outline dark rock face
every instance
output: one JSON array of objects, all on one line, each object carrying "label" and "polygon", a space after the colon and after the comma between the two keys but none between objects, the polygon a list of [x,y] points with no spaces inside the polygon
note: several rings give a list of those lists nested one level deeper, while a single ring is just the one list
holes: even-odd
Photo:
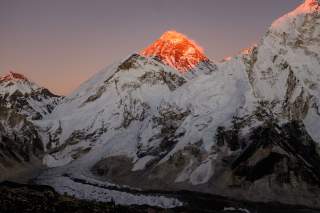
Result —
[{"label": "dark rock face", "polygon": [[[1,142],[5,143],[7,141],[11,141],[12,143],[11,145],[15,143],[19,143],[22,145],[21,150],[28,150],[36,156],[39,156],[39,152],[43,151],[43,145],[40,138],[38,134],[38,129],[30,122],[26,118],[26,117],[17,113],[13,110],[1,107],[0,116],[2,121],[0,124],[0,128]],[[27,146],[28,144],[33,146],[28,148]],[[9,128],[12,131],[8,131]]]},{"label": "dark rock face", "polygon": [[[244,152],[233,162],[232,167],[236,176],[238,175],[242,177],[247,181],[253,182],[264,177],[273,174],[277,175],[275,179],[279,185],[288,183],[293,184],[293,176],[294,177],[301,181],[305,181],[310,184],[320,186],[320,158],[316,150],[316,146],[312,139],[305,130],[302,124],[297,121],[294,121],[281,127],[272,123],[269,127],[260,127],[254,130],[250,138],[251,142]],[[250,161],[259,150],[264,150],[264,155],[257,156],[256,163],[250,165]]]},{"label": "dark rock face", "polygon": [[141,158],[148,155],[153,156],[160,159],[170,152],[177,143],[179,139],[184,133],[176,134],[176,131],[181,124],[190,113],[191,111],[178,108],[177,106],[173,106],[169,104],[162,104],[159,109],[159,114],[152,117],[153,125],[161,128],[160,133],[154,135],[148,140],[149,144],[152,144],[152,142],[157,140],[161,140],[158,146],[151,145],[152,146],[147,146],[139,143],[137,149],[137,157]]},{"label": "dark rock face", "polygon": [[4,177],[6,177],[6,173],[9,173],[9,170],[14,171],[17,167],[33,163],[33,161],[40,161],[44,153],[44,149],[42,141],[38,133],[37,129],[31,122],[27,120],[25,116],[18,113],[14,110],[3,107],[0,107],[0,169],[1,173],[0,176],[0,180]]},{"label": "dark rock face", "polygon": [[[14,93],[10,95],[6,94],[0,94],[0,107],[7,107],[13,109],[15,109],[17,113],[23,114],[27,116],[30,116],[32,120],[39,120],[43,118],[43,115],[51,113],[55,107],[59,102],[63,98],[52,93],[46,88],[38,88],[40,89],[34,90],[30,93],[23,94],[22,92],[18,90],[14,92]],[[41,112],[34,108],[33,104],[40,106]],[[47,103],[48,104],[42,104]]]},{"label": "dark rock face", "polygon": [[[299,121],[293,121],[282,125],[273,122],[267,123],[254,129],[249,135],[246,142],[248,145],[244,148],[238,156],[232,158],[227,164],[227,169],[223,173],[212,178],[212,184],[216,186],[216,182],[223,186],[221,192],[232,196],[242,196],[247,199],[258,201],[277,201],[285,203],[307,205],[316,207],[320,206],[319,199],[320,201],[320,157],[318,153],[316,144],[308,134],[305,129],[304,125]],[[236,144],[240,142],[231,138],[227,143]]]}]

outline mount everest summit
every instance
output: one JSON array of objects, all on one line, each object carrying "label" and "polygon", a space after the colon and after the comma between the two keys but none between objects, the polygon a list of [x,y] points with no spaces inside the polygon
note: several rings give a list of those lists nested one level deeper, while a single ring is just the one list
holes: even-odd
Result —
[{"label": "mount everest summit", "polygon": [[22,75],[12,72],[0,79],[0,97],[1,101],[0,128],[1,143],[0,152],[0,170],[9,174],[17,165],[32,164],[34,158],[40,160],[48,168],[35,180],[39,183],[51,185],[60,193],[69,193],[84,199],[113,200],[123,204],[144,204],[169,207],[182,205],[179,201],[165,198],[157,200],[106,188],[113,186],[119,186],[143,190],[157,190],[174,191],[187,190],[258,202],[277,202],[320,208],[320,111],[320,4],[318,0],[307,0],[297,8],[274,22],[259,43],[222,62],[217,63],[207,58],[198,44],[180,33],[173,31],[167,32],[147,48],[107,67],[85,82],[68,97],[59,97],[29,81]]}]

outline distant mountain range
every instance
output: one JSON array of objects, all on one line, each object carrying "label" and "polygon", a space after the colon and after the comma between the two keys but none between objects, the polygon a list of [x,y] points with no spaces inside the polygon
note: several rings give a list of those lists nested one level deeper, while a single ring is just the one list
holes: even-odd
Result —
[{"label": "distant mountain range", "polygon": [[0,78],[0,180],[14,176],[17,169],[33,166],[41,161],[48,168],[36,179],[37,183],[50,185],[61,193],[68,193],[82,199],[105,201],[113,200],[120,204],[143,204],[162,207],[176,207],[184,204],[175,198],[149,196],[130,192],[134,190],[153,190],[176,191],[184,190],[206,193],[255,202],[276,202],[320,208],[320,16],[320,4],[318,0],[307,0],[297,8],[275,21],[257,45],[219,63],[209,60],[197,43],[182,34],[174,31],[168,31],[147,48],[107,67],[85,82],[68,97],[60,97],[31,82],[21,74],[12,72]]}]

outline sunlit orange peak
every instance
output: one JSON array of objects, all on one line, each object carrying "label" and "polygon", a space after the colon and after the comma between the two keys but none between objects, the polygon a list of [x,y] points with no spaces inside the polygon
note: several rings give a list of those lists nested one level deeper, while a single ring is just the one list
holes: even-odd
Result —
[{"label": "sunlit orange peak", "polygon": [[201,62],[209,59],[203,54],[203,49],[192,40],[186,36],[182,34],[175,31],[166,31],[161,37],[148,47],[140,52],[141,55],[148,57],[156,57],[166,64],[176,69],[180,72],[183,73],[187,72],[192,69]]},{"label": "sunlit orange peak", "polygon": [[305,0],[305,4],[312,5],[319,5],[320,3],[320,1],[318,0]]},{"label": "sunlit orange peak", "polygon": [[23,80],[27,81],[28,80],[24,75],[17,73],[13,71],[10,71],[5,75],[1,77],[0,75],[0,81],[4,81],[17,80]]},{"label": "sunlit orange peak", "polygon": [[161,40],[170,42],[175,43],[184,42],[182,41],[188,38],[182,34],[175,31],[168,31],[164,33],[160,38]]}]

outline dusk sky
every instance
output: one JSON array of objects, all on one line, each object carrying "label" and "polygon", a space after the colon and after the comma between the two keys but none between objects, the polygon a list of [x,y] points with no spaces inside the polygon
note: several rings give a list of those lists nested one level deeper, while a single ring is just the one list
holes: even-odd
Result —
[{"label": "dusk sky", "polygon": [[227,56],[234,55],[242,49],[257,43],[266,31],[271,23],[280,16],[290,11],[304,1],[301,0],[0,0],[0,74],[10,70],[16,71],[25,75],[37,83],[48,88],[56,93],[66,95],[94,74],[111,63],[125,57],[146,47],[161,35],[165,31],[173,29],[187,35],[203,47],[207,56],[214,61],[218,61]]}]

